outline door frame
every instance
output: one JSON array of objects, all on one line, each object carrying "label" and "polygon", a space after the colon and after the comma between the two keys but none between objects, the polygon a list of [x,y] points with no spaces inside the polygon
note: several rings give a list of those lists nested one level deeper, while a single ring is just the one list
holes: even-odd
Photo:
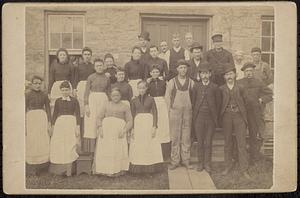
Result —
[{"label": "door frame", "polygon": [[143,21],[146,19],[166,19],[164,20],[173,19],[191,19],[195,20],[196,19],[203,20],[203,19],[207,20],[207,40],[206,44],[207,46],[207,50],[209,50],[211,46],[212,43],[210,38],[212,34],[213,30],[212,21],[213,15],[204,15],[186,14],[168,14],[150,13],[140,13],[140,33],[143,29]]}]

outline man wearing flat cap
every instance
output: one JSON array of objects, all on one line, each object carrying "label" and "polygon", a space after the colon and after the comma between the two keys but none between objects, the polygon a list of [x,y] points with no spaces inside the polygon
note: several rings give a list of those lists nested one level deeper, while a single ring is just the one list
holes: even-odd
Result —
[{"label": "man wearing flat cap", "polygon": [[200,76],[200,81],[195,83],[193,90],[193,121],[194,133],[196,134],[198,146],[198,162],[197,171],[202,171],[204,168],[207,172],[211,172],[211,161],[212,143],[212,139],[215,129],[218,125],[218,119],[219,109],[221,102],[221,94],[220,90],[217,85],[210,81],[211,73],[211,69],[209,63],[205,62],[200,64],[197,72]]},{"label": "man wearing flat cap", "polygon": [[178,74],[172,79],[168,82],[166,91],[165,98],[169,112],[170,125],[171,141],[171,164],[169,168],[172,170],[178,167],[180,163],[186,167],[186,168],[191,169],[190,160],[191,136],[192,112],[192,91],[194,84],[193,80],[188,77],[187,73],[189,65],[185,60],[181,59],[177,61],[176,68]]},{"label": "man wearing flat cap", "polygon": [[262,143],[264,136],[265,124],[264,119],[264,115],[263,115],[265,107],[268,102],[272,101],[272,94],[273,96],[272,90],[265,85],[260,79],[255,78],[254,73],[256,65],[250,62],[244,64],[244,65],[241,69],[244,73],[244,78],[237,82],[245,88],[245,94],[246,98],[245,102],[247,112],[247,116],[249,133],[249,140],[250,162],[251,164],[255,163],[259,158],[259,153]]},{"label": "man wearing flat cap", "polygon": [[[238,153],[238,158],[237,162],[239,163],[239,169],[241,173],[245,178],[250,179],[250,177],[247,171],[248,169],[248,163],[246,147],[246,138],[247,118],[247,114],[245,104],[245,91],[243,87],[236,83],[236,69],[229,64],[225,64],[224,67],[223,73],[225,81],[225,84],[220,87],[222,95],[222,102],[220,114],[220,117],[222,121],[222,126],[225,139],[224,151],[225,155],[225,164],[226,168],[221,174],[226,175],[233,169],[234,165],[233,159],[234,157],[234,152]],[[236,142],[237,148],[234,148],[234,142]]]},{"label": "man wearing flat cap", "polygon": [[188,72],[191,79],[198,82],[200,81],[200,75],[198,71],[199,69],[200,64],[202,61],[202,53],[203,47],[198,42],[194,42],[191,46],[190,49],[191,54],[192,52],[192,57],[193,57],[189,62],[190,65],[189,70]]},{"label": "man wearing flat cap", "polygon": [[140,43],[141,53],[142,53],[141,56],[141,60],[143,63],[147,63],[149,58],[150,58],[150,52],[149,48],[150,36],[149,32],[148,32],[144,31],[146,32],[141,32],[141,33],[138,37]]},{"label": "man wearing flat cap", "polygon": [[255,47],[251,49],[251,54],[253,63],[256,65],[254,73],[254,76],[262,81],[267,85],[274,83],[272,82],[274,81],[272,72],[270,68],[269,64],[261,60],[261,50],[259,47]]},{"label": "man wearing flat cap", "polygon": [[234,66],[234,62],[232,54],[227,50],[223,48],[223,38],[222,34],[218,33],[212,36],[212,40],[214,48],[208,51],[204,56],[204,60],[208,62],[209,62],[212,67],[212,81],[218,85],[220,86],[224,84],[225,82],[222,73],[224,65],[225,64],[230,64]]}]

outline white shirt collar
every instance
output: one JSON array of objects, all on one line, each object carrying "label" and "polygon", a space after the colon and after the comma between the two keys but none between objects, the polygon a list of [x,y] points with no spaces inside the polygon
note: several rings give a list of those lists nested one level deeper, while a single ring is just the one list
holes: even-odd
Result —
[{"label": "white shirt collar", "polygon": [[228,88],[231,90],[233,89],[234,85],[234,84],[235,83],[231,84],[226,83]]},{"label": "white shirt collar", "polygon": [[66,97],[62,97],[62,100],[69,101],[71,101],[70,97],[68,96]]},{"label": "white shirt collar", "polygon": [[210,81],[206,82],[206,83],[202,81],[202,84],[206,86],[209,85]]},{"label": "white shirt collar", "polygon": [[173,49],[177,52],[179,52],[181,48],[181,46],[180,46],[177,48],[173,47]]}]

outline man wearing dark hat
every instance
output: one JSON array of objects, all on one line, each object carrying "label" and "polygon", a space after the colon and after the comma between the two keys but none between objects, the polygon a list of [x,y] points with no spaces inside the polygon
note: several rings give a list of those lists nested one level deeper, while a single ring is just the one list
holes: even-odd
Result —
[{"label": "man wearing dark hat", "polygon": [[171,138],[171,164],[169,169],[173,170],[179,166],[181,162],[186,168],[191,169],[190,160],[191,136],[192,110],[192,89],[194,85],[193,80],[188,77],[187,73],[189,64],[185,60],[181,59],[177,61],[176,67],[178,74],[172,79],[168,82],[165,97],[168,109],[169,109],[170,128]]},{"label": "man wearing dark hat", "polygon": [[165,60],[158,57],[158,47],[155,45],[151,45],[149,48],[150,52],[150,56],[147,63],[146,62],[145,74],[145,78],[149,81],[151,69],[153,65],[157,65],[160,72],[160,80],[164,80],[165,78],[168,74],[168,68],[167,63]]},{"label": "man wearing dark hat", "polygon": [[150,58],[150,54],[149,54],[150,52],[148,47],[149,45],[150,40],[150,36],[149,32],[145,32],[147,31],[143,32],[138,36],[140,42],[140,46],[142,54],[141,55],[141,61],[145,63],[147,63],[148,59]]},{"label": "man wearing dark hat", "polygon": [[212,81],[218,85],[223,85],[225,82],[222,74],[224,66],[224,64],[229,64],[233,66],[234,68],[234,62],[232,54],[230,52],[223,48],[223,38],[222,34],[217,33],[212,36],[212,40],[214,48],[208,51],[204,56],[204,60],[208,62],[209,62],[212,67]]},{"label": "man wearing dark hat", "polygon": [[[236,70],[232,65],[226,64],[224,68],[224,74],[225,84],[220,87],[222,95],[222,102],[220,114],[220,117],[222,121],[222,126],[225,139],[224,151],[225,155],[225,163],[226,167],[222,174],[223,175],[227,175],[231,171],[234,166],[233,160],[234,156],[233,155],[236,148],[238,155],[239,169],[243,176],[250,180],[250,177],[247,171],[248,167],[248,163],[246,147],[246,136],[247,118],[247,114],[245,104],[245,90],[235,81],[236,75]],[[233,141],[236,141],[237,148],[234,147]]]},{"label": "man wearing dark hat", "polygon": [[190,49],[193,58],[189,61],[190,66],[189,69],[189,75],[192,80],[199,82],[201,79],[200,80],[200,75],[198,71],[199,70],[199,66],[202,61],[202,52],[203,48],[198,42],[194,42],[191,46]]},{"label": "man wearing dark hat", "polygon": [[198,164],[197,171],[201,171],[205,168],[207,172],[211,172],[211,161],[212,143],[212,139],[215,129],[218,125],[218,119],[219,109],[221,102],[221,94],[220,90],[217,85],[210,81],[211,73],[211,69],[209,63],[205,62],[206,63],[201,63],[197,73],[201,74],[200,75],[200,82],[195,83],[193,90],[193,118],[194,130],[196,134],[198,146]]},{"label": "man wearing dark hat", "polygon": [[253,61],[253,62],[256,66],[255,70],[254,71],[254,76],[262,81],[267,85],[268,85],[274,82],[272,72],[269,65],[265,62],[261,60],[261,50],[259,47],[255,47],[251,49],[251,54]]},{"label": "man wearing dark hat", "polygon": [[244,65],[241,69],[244,73],[244,78],[238,81],[245,89],[247,116],[248,121],[249,137],[250,162],[253,163],[259,159],[259,153],[260,149],[264,135],[265,125],[263,113],[266,105],[268,102],[272,101],[272,90],[265,85],[260,79],[255,78],[254,72],[256,65],[249,62],[244,64]]}]

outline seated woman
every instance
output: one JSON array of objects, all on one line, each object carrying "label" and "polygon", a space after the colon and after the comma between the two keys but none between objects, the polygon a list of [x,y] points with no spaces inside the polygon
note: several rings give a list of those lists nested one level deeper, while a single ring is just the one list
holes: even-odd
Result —
[{"label": "seated woman", "polygon": [[62,96],[55,101],[52,123],[54,125],[53,132],[50,143],[50,172],[54,174],[71,176],[72,163],[77,160],[78,156],[76,149],[77,139],[80,135],[80,109],[78,100],[74,97],[70,97],[71,91],[71,87],[69,81],[65,81],[61,83],[60,88]]},{"label": "seated woman", "polygon": [[94,157],[94,161],[93,170],[94,174],[103,174],[109,176],[118,176],[123,174],[127,171],[129,167],[128,146],[126,136],[127,136],[127,132],[131,129],[133,124],[132,117],[129,106],[121,102],[121,91],[117,88],[113,88],[111,92],[111,100],[105,106],[105,107],[100,113],[98,121],[98,132],[96,148]]},{"label": "seated woman", "polygon": [[134,127],[132,131],[132,135],[130,145],[129,155],[131,164],[130,165],[130,171],[134,173],[152,173],[160,171],[163,169],[163,160],[161,147],[159,138],[156,134],[157,124],[157,110],[155,102],[153,98],[147,94],[148,85],[146,81],[141,81],[137,83],[137,88],[139,95],[131,101],[131,108],[132,114],[134,118]]}]

